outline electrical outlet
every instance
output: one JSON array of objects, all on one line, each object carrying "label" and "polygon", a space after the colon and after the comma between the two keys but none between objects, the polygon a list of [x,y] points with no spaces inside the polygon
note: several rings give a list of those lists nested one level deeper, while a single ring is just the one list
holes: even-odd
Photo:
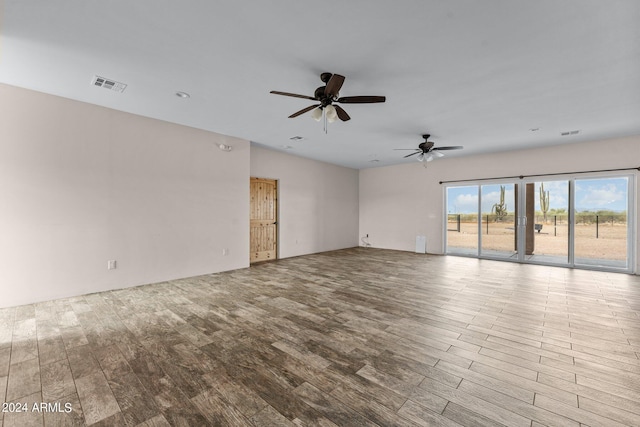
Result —
[{"label": "electrical outlet", "polygon": [[107,265],[108,270],[112,270],[117,268],[117,261],[115,260],[108,260]]}]

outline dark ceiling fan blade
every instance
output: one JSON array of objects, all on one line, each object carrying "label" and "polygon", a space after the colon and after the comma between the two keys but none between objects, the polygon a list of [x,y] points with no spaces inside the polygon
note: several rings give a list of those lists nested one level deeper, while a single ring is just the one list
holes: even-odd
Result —
[{"label": "dark ceiling fan blade", "polygon": [[320,104],[316,105],[313,105],[303,109],[289,116],[288,118],[294,118],[298,116],[314,109],[321,106],[320,105]]},{"label": "dark ceiling fan blade", "polygon": [[345,78],[343,75],[333,74],[327,84],[325,88],[325,95],[332,97],[337,96],[344,82]]},{"label": "dark ceiling fan blade", "polygon": [[271,94],[275,94],[280,95],[294,97],[312,100],[316,101],[316,98],[309,96],[296,94],[278,91],[270,91]]},{"label": "dark ceiling fan blade", "polygon": [[393,149],[396,151],[406,151],[410,150],[412,151],[416,151],[416,149],[414,148],[410,149]]},{"label": "dark ceiling fan blade", "polygon": [[387,101],[385,96],[351,96],[349,97],[342,97],[337,100],[337,102],[344,103],[379,103]]},{"label": "dark ceiling fan blade", "polygon": [[444,147],[435,147],[431,150],[454,150],[461,149],[464,147],[462,146],[446,146]]},{"label": "dark ceiling fan blade", "polygon": [[341,107],[337,105],[334,105],[338,118],[343,121],[347,121],[350,120],[350,117],[345,110]]},{"label": "dark ceiling fan blade", "polygon": [[422,151],[417,151],[415,152],[405,156],[403,157],[405,158],[418,154],[422,153]]}]

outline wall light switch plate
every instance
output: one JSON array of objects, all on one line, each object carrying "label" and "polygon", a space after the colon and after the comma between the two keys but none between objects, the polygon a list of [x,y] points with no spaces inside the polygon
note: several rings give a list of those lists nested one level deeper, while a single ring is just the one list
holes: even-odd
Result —
[{"label": "wall light switch plate", "polygon": [[117,265],[117,261],[115,260],[108,260],[107,266],[108,270],[111,270],[116,269]]}]

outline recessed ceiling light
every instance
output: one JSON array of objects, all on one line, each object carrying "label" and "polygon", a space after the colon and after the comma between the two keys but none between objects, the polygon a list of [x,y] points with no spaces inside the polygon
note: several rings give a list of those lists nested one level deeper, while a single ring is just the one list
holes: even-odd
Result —
[{"label": "recessed ceiling light", "polygon": [[369,160],[369,162],[374,163],[376,163],[380,161],[377,159],[371,159],[373,160]]},{"label": "recessed ceiling light", "polygon": [[288,150],[293,149],[293,146],[286,145],[282,145],[279,147],[285,150]]},{"label": "recessed ceiling light", "polygon": [[175,93],[176,96],[182,98],[190,98],[190,94],[189,94],[185,92],[179,91]]},{"label": "recessed ceiling light", "polygon": [[579,130],[573,130],[571,131],[561,132],[561,136],[566,136],[579,134],[578,133],[581,131]]}]

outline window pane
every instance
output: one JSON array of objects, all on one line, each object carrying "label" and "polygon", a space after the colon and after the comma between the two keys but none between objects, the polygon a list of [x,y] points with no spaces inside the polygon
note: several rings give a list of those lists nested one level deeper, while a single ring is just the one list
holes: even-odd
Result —
[{"label": "window pane", "polygon": [[481,186],[481,219],[482,223],[481,230],[482,237],[481,241],[482,249],[482,255],[494,257],[511,257],[517,255],[516,241],[515,212],[516,203],[515,198],[514,184],[491,184]]},{"label": "window pane", "polygon": [[587,179],[576,179],[575,184],[575,265],[591,265],[626,268],[628,256],[627,251],[627,242],[628,226],[627,217],[628,189],[629,183],[627,177],[615,177],[611,178]]},{"label": "window pane", "polygon": [[527,256],[527,260],[553,264],[567,264],[569,260],[569,180],[557,181],[535,182],[533,186],[534,196],[534,228],[530,236],[533,240],[533,252],[532,256]]},{"label": "window pane", "polygon": [[474,255],[478,255],[478,186],[464,186],[460,187],[447,187],[447,252],[450,253]]}]

